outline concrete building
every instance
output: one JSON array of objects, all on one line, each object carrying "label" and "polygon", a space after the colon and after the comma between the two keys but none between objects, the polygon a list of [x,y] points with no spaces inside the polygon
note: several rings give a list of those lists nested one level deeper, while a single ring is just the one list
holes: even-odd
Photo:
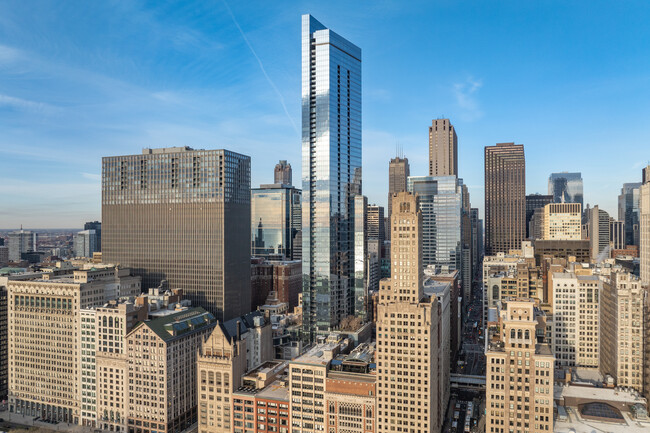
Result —
[{"label": "concrete building", "polygon": [[95,230],[90,229],[81,231],[75,234],[73,238],[73,248],[75,257],[85,257],[92,258],[94,252],[100,251],[98,247],[99,243],[97,234]]},{"label": "concrete building", "polygon": [[553,203],[578,203],[584,208],[583,197],[583,181],[580,173],[574,173],[562,172],[560,173],[553,173],[549,176],[548,185],[548,194],[553,196]]},{"label": "concrete building", "polygon": [[102,255],[104,261],[130,267],[143,278],[144,288],[158,287],[164,279],[168,288],[183,288],[194,306],[202,306],[222,321],[249,312],[250,304],[250,282],[249,276],[250,256],[250,157],[225,150],[195,150],[188,147],[156,149],[144,149],[141,155],[103,157],[102,162],[102,218],[103,228]]},{"label": "concrete building", "polygon": [[640,278],[643,285],[650,286],[650,164],[643,169],[642,184],[639,188],[639,213],[640,235]]},{"label": "concrete building", "polygon": [[624,222],[625,226],[625,245],[639,245],[640,228],[639,223],[639,189],[641,185],[640,181],[635,183],[624,183],[622,188],[621,193],[618,197],[618,220]]},{"label": "concrete building", "polygon": [[97,221],[92,221],[90,222],[86,222],[84,225],[84,230],[94,230],[96,235],[96,250],[97,252],[101,252],[101,222]]},{"label": "concrete building", "polygon": [[557,367],[567,367],[598,368],[600,361],[600,336],[601,328],[600,299],[602,291],[602,282],[597,276],[589,275],[577,275],[573,272],[553,273],[553,300],[552,347],[556,360]]},{"label": "concrete building", "polygon": [[6,282],[6,277],[0,277],[0,400],[6,400],[8,395],[8,340],[9,336],[8,329],[8,304]]},{"label": "concrete building", "polygon": [[454,126],[451,124],[449,119],[434,119],[429,129],[429,176],[458,176],[458,148],[457,137]]},{"label": "concrete building", "polygon": [[298,254],[294,253],[298,235],[301,231],[301,190],[281,184],[262,185],[258,188],[251,189],[251,256],[280,260],[295,260],[300,258]]},{"label": "concrete building", "polygon": [[36,251],[37,245],[37,234],[34,232],[26,231],[21,228],[19,231],[10,232],[7,234],[8,240],[8,251],[9,261],[14,262],[18,262],[22,260],[21,254]]},{"label": "concrete building", "polygon": [[[101,305],[109,300],[121,295],[132,296],[140,292],[140,279],[129,275],[128,270],[114,268],[94,269],[86,270],[75,270],[70,273],[30,274],[6,280],[8,294],[9,362],[9,408],[11,412],[62,422],[83,424],[81,399],[88,375],[82,375],[82,369],[93,369],[85,364],[92,364],[92,354],[83,354],[83,344],[92,344],[92,340],[83,342],[82,325],[87,324],[86,320],[82,321],[82,310]],[[56,350],[52,351],[54,341]]]},{"label": "concrete building", "polygon": [[591,253],[589,240],[545,240],[539,239],[534,241],[535,258],[538,264],[544,256],[560,258],[567,260],[571,259],[579,263],[590,263]]},{"label": "concrete building", "polygon": [[353,313],[355,272],[354,241],[354,213],[351,205],[355,196],[362,194],[361,185],[361,158],[362,154],[361,131],[361,49],[329,29],[310,15],[302,15],[302,148],[303,210],[302,214],[303,306],[303,323],[305,340],[314,341],[317,335],[326,334],[337,326],[341,320]]},{"label": "concrete building", "polygon": [[391,251],[393,264],[390,279],[382,280],[380,285],[376,326],[377,338],[377,412],[379,432],[438,432],[442,428],[440,409],[438,352],[441,339],[439,327],[439,304],[437,298],[425,295],[423,288],[422,226],[423,220],[417,197],[409,193],[398,193],[393,198],[393,212],[391,216],[392,240]]},{"label": "concrete building", "polygon": [[367,214],[366,218],[367,230],[367,239],[375,239],[379,241],[380,251],[379,251],[381,259],[381,248],[383,248],[386,232],[385,228],[384,207],[373,204],[367,206]]},{"label": "concrete building", "polygon": [[389,161],[389,189],[388,194],[387,221],[385,224],[385,228],[388,234],[385,239],[390,240],[390,218],[392,210],[392,196],[396,193],[407,191],[407,180],[410,175],[410,166],[407,158],[397,156]]},{"label": "concrete building", "polygon": [[366,301],[368,294],[368,272],[367,268],[368,264],[368,237],[367,232],[368,228],[367,219],[367,197],[360,195],[354,197],[353,205],[354,231],[354,270],[353,297],[350,301],[352,314],[366,321]]},{"label": "concrete building", "polygon": [[624,250],[626,247],[626,241],[625,225],[623,221],[617,221],[610,217],[609,231],[610,237],[610,247],[611,251],[618,250]]},{"label": "concrete building", "polygon": [[285,185],[291,187],[292,185],[292,170],[291,165],[285,160],[281,160],[276,165],[274,169],[274,184],[280,184]]},{"label": "concrete building", "polygon": [[644,306],[646,302],[647,290],[642,287],[638,278],[626,272],[612,272],[609,278],[603,276],[603,287],[601,299],[601,307],[600,346],[600,370],[603,375],[611,375],[614,379],[617,386],[635,389],[639,392],[643,392],[644,358],[645,337],[644,332]]},{"label": "concrete building", "polygon": [[499,320],[499,326],[491,329],[487,338],[486,361],[486,399],[485,408],[486,418],[485,431],[494,433],[521,432],[541,433],[553,431],[553,421],[554,357],[548,344],[544,339],[545,324],[542,313],[531,300],[511,300],[505,305]]},{"label": "concrete building", "polygon": [[525,237],[525,165],[524,146],[511,143],[499,143],[494,146],[485,146],[485,255],[492,255],[518,248]]},{"label": "concrete building", "polygon": [[535,238],[532,233],[530,223],[533,218],[534,212],[538,209],[542,210],[548,204],[553,202],[553,196],[549,195],[544,195],[536,193],[532,194],[526,195],[526,239],[534,240]]},{"label": "concrete building", "polygon": [[5,267],[8,265],[9,261],[9,250],[8,246],[0,246],[0,267]]},{"label": "concrete building", "polygon": [[580,203],[551,203],[544,206],[542,219],[543,223],[542,239],[547,240],[582,240],[582,225],[581,220],[582,212]]},{"label": "concrete building", "polygon": [[593,261],[600,261],[609,258],[610,236],[610,218],[607,212],[600,210],[598,204],[589,210],[588,229],[588,234],[590,243],[591,257]]}]

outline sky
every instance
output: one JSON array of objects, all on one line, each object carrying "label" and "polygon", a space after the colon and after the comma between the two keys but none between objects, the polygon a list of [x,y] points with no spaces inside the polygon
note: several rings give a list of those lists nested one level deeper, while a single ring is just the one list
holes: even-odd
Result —
[{"label": "sky", "polygon": [[525,144],[527,193],[546,193],[549,173],[561,171],[580,171],[584,181],[585,203],[597,204],[617,218],[617,196],[623,183],[641,181],[641,169],[650,159],[650,4],[645,1],[423,1],[156,1],[39,1],[3,0],[0,4],[0,228],[74,228],[101,217],[101,156],[141,153],[142,148],[180,146],[208,149],[224,148],[252,156],[252,186],[273,182],[273,166],[282,158],[293,165],[294,184],[300,187],[300,36],[301,14],[308,13],[362,49],[363,192],[371,203],[387,204],[388,162],[399,146],[410,161],[412,175],[427,175],[428,127],[436,117],[450,118],[458,134],[460,176],[469,187],[472,206],[483,209],[483,148],[501,141]]}]

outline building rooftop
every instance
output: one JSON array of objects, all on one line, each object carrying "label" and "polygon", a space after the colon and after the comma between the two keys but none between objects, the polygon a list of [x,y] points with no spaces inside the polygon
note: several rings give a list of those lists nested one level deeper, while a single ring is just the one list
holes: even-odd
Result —
[{"label": "building rooftop", "polygon": [[276,380],[262,390],[258,394],[258,398],[265,399],[285,401],[289,402],[289,389],[285,382],[281,380]]},{"label": "building rooftop", "polygon": [[640,422],[631,418],[629,413],[625,412],[621,412],[623,419],[620,423],[596,420],[592,418],[586,419],[581,416],[577,407],[567,407],[566,419],[561,419],[557,416],[554,423],[554,433],[592,433],[597,432],[620,433],[645,433],[650,431],[650,423],[646,422]]},{"label": "building rooftop", "polygon": [[293,361],[293,362],[305,364],[312,364],[324,366],[328,365],[341,343],[330,342],[328,343],[319,344],[313,347],[307,352]]},{"label": "building rooftop", "polygon": [[140,326],[147,326],[165,341],[169,341],[210,325],[216,321],[215,317],[201,307],[197,307],[177,312],[173,314],[142,322],[136,326],[132,332],[140,328]]},{"label": "building rooftop", "polygon": [[622,403],[632,405],[638,403],[646,404],[646,400],[637,393],[633,391],[624,391],[619,388],[607,388],[591,386],[569,385],[554,385],[554,400],[562,400],[566,398],[576,398],[585,400],[596,401]]}]

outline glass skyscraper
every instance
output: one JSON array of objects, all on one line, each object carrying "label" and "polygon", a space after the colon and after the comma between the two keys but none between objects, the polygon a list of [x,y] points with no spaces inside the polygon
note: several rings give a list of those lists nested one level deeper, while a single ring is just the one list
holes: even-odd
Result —
[{"label": "glass skyscraper", "polygon": [[563,172],[561,173],[552,173],[549,178],[548,183],[548,194],[553,196],[553,203],[580,203],[582,208],[584,208],[583,197],[583,181],[580,173],[573,173]]},{"label": "glass skyscraper", "polygon": [[274,259],[297,259],[294,255],[294,242],[300,230],[300,210],[301,190],[280,184],[260,185],[260,188],[251,189],[251,252],[252,256]]},{"label": "glass skyscraper", "polygon": [[422,213],[422,254],[424,266],[431,265],[448,267],[449,270],[461,270],[461,223],[462,197],[462,181],[454,176],[409,176],[407,186],[408,192],[418,195],[420,209]]},{"label": "glass skyscraper", "polygon": [[354,199],[361,191],[361,49],[324,26],[310,15],[302,15],[302,172],[303,194],[302,218],[303,238],[302,258],[303,262],[303,324],[306,339],[311,340],[319,333],[326,333],[338,325],[341,319],[354,313]]},{"label": "glass skyscraper", "polygon": [[640,183],[624,183],[618,198],[618,220],[624,222],[625,226],[625,241],[626,245],[634,245],[639,246],[640,242],[639,209],[639,192],[642,184]]}]

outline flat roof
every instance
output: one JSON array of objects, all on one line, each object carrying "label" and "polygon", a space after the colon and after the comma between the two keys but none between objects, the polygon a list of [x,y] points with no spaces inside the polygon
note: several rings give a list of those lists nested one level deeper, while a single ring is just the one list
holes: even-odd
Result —
[{"label": "flat roof", "polygon": [[330,352],[334,350],[341,343],[325,343],[323,344],[319,344],[315,346],[306,353],[299,357],[292,362],[300,363],[321,365],[325,366],[333,359],[325,355],[326,352]]},{"label": "flat roof", "polygon": [[644,398],[635,396],[632,392],[614,388],[605,388],[590,386],[568,385],[569,386],[554,385],[554,399],[557,400],[563,398],[577,398],[589,400],[630,404],[641,403],[646,403]]},{"label": "flat roof", "polygon": [[289,390],[288,386],[284,386],[284,383],[280,380],[276,380],[259,392],[257,395],[258,398],[267,399],[286,401],[289,402]]},{"label": "flat roof", "polygon": [[644,433],[650,431],[650,423],[633,420],[627,412],[621,411],[624,420],[620,423],[607,422],[591,419],[585,419],[580,416],[578,408],[574,407],[567,407],[567,419],[563,421],[558,418],[554,419],[554,433],[589,433],[598,432],[621,433]]}]

